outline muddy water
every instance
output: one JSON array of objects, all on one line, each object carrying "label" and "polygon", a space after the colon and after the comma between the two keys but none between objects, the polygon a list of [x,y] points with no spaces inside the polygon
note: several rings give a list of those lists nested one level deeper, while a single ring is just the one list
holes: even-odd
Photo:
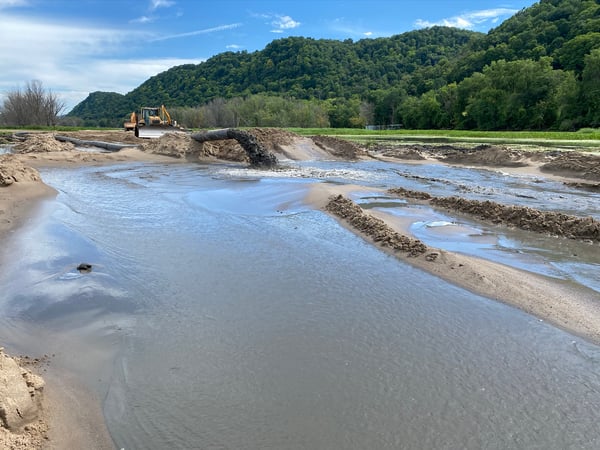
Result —
[{"label": "muddy water", "polygon": [[[55,354],[53,362],[75,372],[103,399],[104,415],[117,448],[237,449],[494,448],[598,448],[600,444],[600,349],[516,310],[452,286],[381,253],[302,201],[311,182],[354,183],[379,188],[401,185],[422,190],[423,183],[445,196],[462,190],[469,195],[485,195],[506,203],[517,201],[546,204],[551,197],[559,209],[572,210],[574,201],[591,216],[599,213],[597,196],[568,190],[545,181],[513,178],[497,173],[431,167],[416,178],[405,175],[413,167],[375,163],[343,164],[308,162],[267,174],[238,167],[185,165],[170,166],[135,164],[97,168],[43,171],[43,178],[60,192],[56,201],[48,203],[38,219],[13,237],[6,252],[19,257],[5,261],[0,279],[0,340],[23,351]],[[535,270],[593,285],[599,262],[592,246],[563,249],[550,241],[512,232],[494,233],[475,223],[385,198],[366,189],[353,195],[363,205],[413,217],[413,229],[426,238]],[[74,268],[83,261],[94,265],[91,273],[81,274]]]}]

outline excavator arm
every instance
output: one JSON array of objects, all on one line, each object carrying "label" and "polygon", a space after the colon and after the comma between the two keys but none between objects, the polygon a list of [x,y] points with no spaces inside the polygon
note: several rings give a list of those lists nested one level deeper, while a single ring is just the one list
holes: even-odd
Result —
[{"label": "excavator arm", "polygon": [[164,105],[161,105],[161,110],[163,118],[163,122],[165,122],[165,124],[172,125],[172,120],[170,115]]}]

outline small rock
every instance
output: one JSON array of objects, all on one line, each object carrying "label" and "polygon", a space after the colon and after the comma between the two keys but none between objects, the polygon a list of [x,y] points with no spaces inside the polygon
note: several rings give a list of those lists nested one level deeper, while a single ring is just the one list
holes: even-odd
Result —
[{"label": "small rock", "polygon": [[92,270],[92,265],[87,263],[82,263],[77,266],[77,270],[81,273],[90,273]]},{"label": "small rock", "polygon": [[439,254],[438,252],[432,252],[428,254],[427,253],[426,257],[425,257],[427,261],[434,261],[438,258]]}]

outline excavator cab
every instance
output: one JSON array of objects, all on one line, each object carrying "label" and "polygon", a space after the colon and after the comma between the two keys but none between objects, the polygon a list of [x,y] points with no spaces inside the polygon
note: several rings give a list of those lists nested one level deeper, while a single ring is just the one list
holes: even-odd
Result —
[{"label": "excavator cab", "polygon": [[136,121],[135,130],[135,136],[142,138],[158,138],[168,132],[176,131],[177,129],[163,104],[161,107],[142,107]]}]

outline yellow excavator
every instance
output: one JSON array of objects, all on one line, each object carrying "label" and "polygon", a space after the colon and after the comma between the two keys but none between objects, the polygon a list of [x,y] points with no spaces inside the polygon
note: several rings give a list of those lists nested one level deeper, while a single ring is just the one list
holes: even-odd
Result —
[{"label": "yellow excavator", "polygon": [[172,120],[165,106],[161,105],[160,107],[141,107],[139,112],[135,111],[131,113],[130,120],[124,123],[124,130],[129,131],[134,130],[136,137],[145,138],[158,138],[166,133],[180,130],[176,122]]}]

